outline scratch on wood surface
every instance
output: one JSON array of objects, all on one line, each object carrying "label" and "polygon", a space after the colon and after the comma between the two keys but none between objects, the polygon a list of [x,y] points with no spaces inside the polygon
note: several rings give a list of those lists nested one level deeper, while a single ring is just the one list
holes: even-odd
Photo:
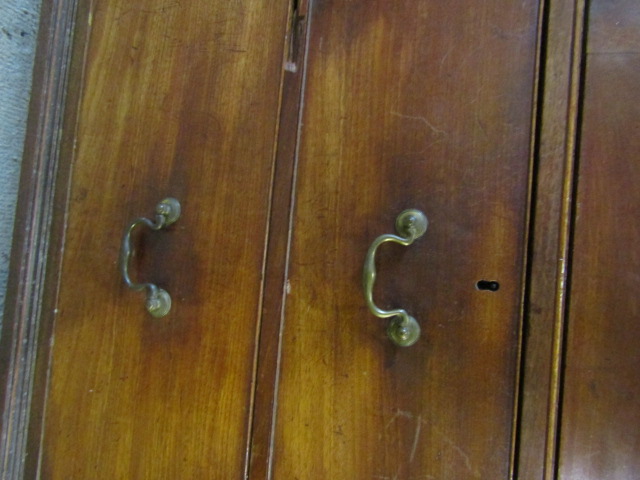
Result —
[{"label": "scratch on wood surface", "polygon": [[[436,477],[432,475],[426,474],[424,475],[420,475],[408,477],[408,480],[436,480]],[[393,476],[394,477],[379,475],[375,475],[374,474],[373,479],[380,480],[399,480],[398,474],[397,474]]]},{"label": "scratch on wood surface", "polygon": [[445,442],[450,445],[453,450],[462,458],[464,463],[467,470],[473,474],[477,477],[479,476],[479,472],[475,471],[472,466],[469,455],[463,450],[459,447],[449,438],[443,435],[442,437]]},{"label": "scratch on wood surface", "polygon": [[163,14],[172,9],[177,8],[181,6],[180,2],[175,2],[168,4],[164,5],[151,9],[130,8],[125,10],[116,17],[115,20],[118,21],[129,14],[135,12],[149,14]]},{"label": "scratch on wood surface", "polygon": [[414,414],[408,411],[397,409],[394,414],[392,418],[388,421],[385,427],[385,431],[399,418],[407,418],[412,419],[416,416]]},{"label": "scratch on wood surface", "polygon": [[486,139],[490,138],[489,137],[487,133],[486,129],[482,121],[479,116],[478,112],[476,111],[475,110],[474,116],[475,122],[480,131],[485,138]]},{"label": "scratch on wood surface", "polygon": [[450,47],[443,56],[440,61],[440,64],[439,67],[441,71],[443,67],[445,62],[453,50],[453,47]]},{"label": "scratch on wood surface", "polygon": [[492,34],[496,37],[502,39],[508,39],[521,38],[528,34],[528,31],[524,30],[514,31],[505,30],[499,26],[489,22],[489,28]]},{"label": "scratch on wood surface", "polygon": [[[411,464],[416,457],[422,432],[422,425],[428,425],[431,430],[447,444],[453,453],[460,457],[463,465],[474,478],[481,478],[481,473],[472,463],[471,457],[450,438],[445,435],[440,429],[436,428],[424,419],[421,413],[417,415],[410,411],[406,410],[396,409],[392,416],[386,424],[384,430],[386,431],[399,419],[408,419],[416,422],[411,449],[408,458],[408,464]],[[401,471],[407,464],[401,461],[397,471],[394,476],[385,475],[377,475],[372,478],[382,480],[399,480]],[[428,474],[407,476],[406,480],[436,480],[435,476]]]},{"label": "scratch on wood surface", "polygon": [[[408,464],[404,462],[400,462],[397,470],[393,476],[377,474],[372,477],[376,480],[400,480],[402,470],[409,464],[413,462],[416,456],[422,431],[422,425],[428,425],[427,421],[423,419],[422,414],[417,415],[410,411],[398,409],[396,409],[391,418],[385,425],[385,431],[389,429],[394,422],[401,418],[410,420],[416,423],[414,432],[412,445],[408,459]],[[428,474],[421,474],[417,475],[412,475],[408,477],[402,477],[408,480],[436,480],[435,476]],[[470,463],[467,456],[467,463],[469,469]],[[460,450],[459,453],[465,453]]]},{"label": "scratch on wood surface", "polygon": [[423,116],[418,116],[408,115],[397,112],[391,111],[390,114],[404,119],[414,120],[419,121],[429,128],[433,133],[441,135],[446,135],[445,131],[438,128],[431,123]]},{"label": "scratch on wood surface", "polygon": [[417,449],[418,444],[421,430],[422,422],[422,418],[420,414],[417,418],[416,427],[416,429],[415,433],[409,460],[410,464],[414,460]]}]

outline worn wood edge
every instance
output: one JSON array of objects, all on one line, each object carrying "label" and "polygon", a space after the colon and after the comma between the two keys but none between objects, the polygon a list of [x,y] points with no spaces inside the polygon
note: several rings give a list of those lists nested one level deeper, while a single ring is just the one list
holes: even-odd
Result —
[{"label": "worn wood edge", "polygon": [[[521,342],[520,381],[518,401],[516,445],[512,478],[532,479],[541,478],[543,469],[545,432],[552,329],[555,292],[546,286],[555,279],[557,249],[560,226],[560,208],[566,146],[566,129],[564,123],[568,106],[568,91],[570,87],[570,70],[571,34],[565,35],[572,25],[573,15],[570,9],[567,16],[567,1],[546,0],[539,32],[542,40],[539,63],[539,88],[537,124],[535,151],[532,168],[531,208],[528,229],[528,262],[526,270],[526,289],[523,301],[524,309],[523,326]],[[536,309],[545,311],[536,313]]]},{"label": "worn wood edge", "polygon": [[51,270],[59,261],[54,248],[60,245],[60,232],[56,225],[62,210],[56,200],[64,186],[60,170],[60,155],[65,114],[65,104],[71,60],[78,0],[53,0],[43,2],[34,66],[32,94],[29,110],[14,232],[9,278],[0,345],[0,378],[3,391],[0,400],[2,407],[0,447],[0,469],[3,478],[37,478],[41,412],[36,404],[44,397],[50,340],[45,320],[52,312],[57,281],[49,279]]},{"label": "worn wood edge", "polygon": [[[298,39],[300,52],[293,69],[284,74],[282,105],[278,132],[272,198],[269,215],[268,238],[266,257],[264,291],[261,312],[254,409],[253,414],[254,421],[251,438],[250,467],[246,478],[258,480],[271,479],[273,467],[276,417],[283,329],[284,329],[288,273],[293,227],[302,114],[311,24],[312,0],[302,0],[295,3],[298,10],[304,17],[305,24]],[[283,68],[290,69],[292,64],[283,62]],[[262,414],[258,422],[258,413]]]},{"label": "worn wood edge", "polygon": [[[528,284],[525,305],[525,323],[529,326],[524,333],[522,347],[520,398],[515,478],[523,479],[555,479],[561,385],[562,359],[567,302],[567,286],[569,270],[572,221],[580,98],[585,0],[548,0],[546,8],[546,38],[541,66],[540,130],[531,219],[529,246]],[[536,316],[533,308],[543,309],[545,313]]]},{"label": "worn wood edge", "polygon": [[[556,469],[553,454],[557,440],[557,420],[558,416],[561,360],[566,302],[566,275],[569,256],[569,239],[571,224],[573,173],[575,157],[579,96],[583,11],[575,0],[550,0],[547,9],[548,25],[545,52],[542,62],[542,99],[539,153],[538,183],[533,189],[541,194],[534,196],[529,274],[530,278],[525,321],[530,324],[530,330],[523,339],[523,354],[517,464],[516,477],[524,479],[541,478]],[[549,321],[533,316],[534,305],[544,309],[549,306]],[[556,280],[551,289],[547,288],[550,275]],[[562,122],[564,128],[558,129],[557,122]],[[549,248],[548,239],[554,245]]]},{"label": "worn wood edge", "polygon": [[586,0],[576,0],[573,25],[570,93],[569,98],[569,108],[567,114],[567,148],[565,154],[565,166],[562,195],[561,226],[558,253],[555,314],[554,321],[550,383],[545,451],[544,480],[556,479],[558,466],[559,425],[561,398],[564,342],[567,316],[571,260],[571,245],[573,229],[574,200],[576,185],[576,168],[579,145],[579,122],[580,118],[583,80],[584,52],[586,25]]},{"label": "worn wood edge", "polygon": [[273,291],[277,288],[277,275],[273,276],[273,270],[281,266],[276,259],[274,263],[274,243],[271,239],[272,231],[278,227],[277,217],[288,213],[288,206],[281,202],[283,183],[282,163],[284,163],[284,178],[289,170],[280,145],[286,141],[286,132],[281,129],[282,118],[286,116],[291,107],[291,95],[287,94],[295,80],[286,75],[285,67],[288,60],[290,37],[293,33],[291,29],[295,6],[293,1],[289,1],[286,20],[287,30],[283,41],[277,117],[273,138],[271,175],[269,189],[266,222],[264,230],[264,247],[262,263],[262,278],[256,312],[257,320],[255,333],[252,381],[249,404],[249,414],[247,420],[245,453],[243,478],[250,479],[255,456],[254,445],[255,438],[264,438],[268,435],[256,420],[263,409],[263,395],[259,395],[258,388],[265,388],[259,380],[260,376],[264,377],[264,363],[269,363],[270,358],[262,359],[261,351],[270,346],[274,340],[267,332],[271,326],[269,316],[264,314],[264,304],[270,300]]},{"label": "worn wood edge", "polygon": [[525,224],[524,247],[522,258],[522,266],[520,306],[519,312],[520,324],[518,334],[518,347],[516,363],[518,367],[516,373],[511,438],[511,447],[509,461],[509,479],[517,478],[519,444],[521,399],[520,394],[522,385],[524,362],[523,364],[526,305],[528,300],[528,288],[530,277],[530,253],[533,246],[532,239],[534,212],[533,207],[537,166],[537,158],[539,151],[539,137],[541,129],[541,115],[543,90],[542,83],[544,70],[542,64],[544,57],[544,47],[546,28],[548,17],[548,6],[546,0],[540,0],[538,7],[538,14],[536,34],[536,46],[533,94],[531,99],[532,105],[530,133],[529,161]]}]

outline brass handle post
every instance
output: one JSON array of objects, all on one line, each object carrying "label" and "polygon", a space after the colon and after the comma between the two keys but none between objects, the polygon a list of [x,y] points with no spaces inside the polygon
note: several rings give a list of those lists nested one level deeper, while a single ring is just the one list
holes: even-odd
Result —
[{"label": "brass handle post", "polygon": [[120,271],[126,285],[135,291],[147,290],[146,310],[153,316],[159,318],[168,314],[171,308],[171,298],[168,292],[151,283],[137,283],[132,280],[129,271],[129,263],[130,259],[133,255],[133,249],[131,243],[131,238],[133,230],[139,225],[144,225],[155,231],[163,229],[172,224],[180,217],[181,209],[179,201],[173,198],[166,198],[156,205],[156,215],[155,222],[147,218],[141,217],[134,220],[125,230],[121,246],[119,263]]},{"label": "brass handle post", "polygon": [[364,296],[368,307],[375,316],[381,318],[391,318],[387,331],[388,337],[398,346],[411,346],[417,341],[420,335],[420,327],[416,320],[403,309],[384,310],[375,305],[373,298],[373,287],[376,279],[375,254],[379,246],[387,242],[398,243],[405,246],[409,246],[426,232],[428,224],[426,216],[420,210],[410,209],[402,212],[396,219],[396,231],[400,236],[389,234],[382,235],[375,239],[368,250],[364,263],[363,278]]}]

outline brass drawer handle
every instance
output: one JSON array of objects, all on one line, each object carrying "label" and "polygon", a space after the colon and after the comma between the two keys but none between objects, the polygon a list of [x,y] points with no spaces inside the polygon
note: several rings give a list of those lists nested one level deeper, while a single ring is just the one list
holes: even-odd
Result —
[{"label": "brass drawer handle", "polygon": [[179,201],[173,198],[166,198],[156,205],[156,215],[155,222],[146,218],[142,217],[135,219],[125,230],[121,247],[119,263],[121,273],[125,282],[128,287],[136,291],[147,289],[146,309],[153,316],[158,318],[167,315],[171,307],[171,298],[169,293],[152,283],[137,283],[131,280],[129,273],[129,261],[133,253],[133,249],[131,245],[131,236],[135,227],[142,224],[153,230],[160,230],[174,223],[180,217],[181,209]]},{"label": "brass drawer handle", "polygon": [[417,341],[420,335],[420,327],[416,320],[403,309],[383,310],[376,306],[372,297],[373,286],[376,278],[375,255],[377,248],[385,242],[394,242],[405,246],[409,246],[426,232],[428,224],[426,216],[420,210],[410,209],[402,212],[396,219],[396,230],[400,236],[385,234],[376,238],[370,247],[366,256],[363,272],[363,280],[364,294],[367,305],[372,313],[379,318],[392,318],[387,329],[388,337],[398,346],[411,346]]}]

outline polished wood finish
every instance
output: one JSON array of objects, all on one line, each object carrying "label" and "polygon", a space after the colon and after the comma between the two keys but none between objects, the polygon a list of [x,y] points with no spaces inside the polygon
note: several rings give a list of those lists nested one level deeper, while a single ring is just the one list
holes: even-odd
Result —
[{"label": "polished wood finish", "polygon": [[534,168],[533,199],[529,248],[530,252],[526,309],[524,323],[522,377],[517,456],[517,478],[523,480],[553,479],[556,471],[556,451],[561,380],[562,348],[565,328],[566,284],[570,254],[570,237],[572,222],[572,197],[574,185],[574,168],[577,150],[576,145],[580,95],[584,16],[584,0],[552,0],[546,4],[545,14],[541,24],[545,38],[541,53],[540,100],[538,115],[538,134]]},{"label": "polished wood finish", "polygon": [[[441,2],[353,2],[339,0],[313,2],[302,120],[290,270],[288,276],[272,479],[360,478],[508,478],[511,467],[512,432],[516,392],[528,194],[538,23],[538,2],[466,2],[455,7]],[[410,206],[424,211],[431,222],[426,235],[409,248],[385,245],[379,253],[379,276],[374,297],[381,306],[403,306],[422,324],[422,337],[414,347],[397,348],[385,337],[385,322],[370,315],[364,303],[361,287],[362,266],[368,246],[379,234],[392,232],[396,215]],[[479,291],[474,287],[479,280],[496,280],[501,284],[498,292]]]},{"label": "polished wood finish", "polygon": [[33,82],[13,242],[10,273],[0,340],[0,372],[4,394],[1,398],[3,411],[0,457],[2,478],[35,478],[37,474],[37,461],[25,461],[29,452],[32,459],[37,459],[40,443],[42,409],[31,405],[41,406],[46,392],[46,379],[51,331],[49,318],[55,304],[57,275],[63,243],[61,233],[65,214],[64,203],[71,144],[61,141],[67,134],[62,127],[65,118],[72,123],[76,110],[67,106],[75,104],[77,97],[73,87],[68,91],[70,61],[82,55],[86,29],[75,25],[76,11],[83,12],[85,8],[74,0],[43,2],[33,77]]},{"label": "polished wood finish", "polygon": [[301,107],[301,93],[303,89],[308,30],[310,26],[307,0],[301,0],[293,3],[290,15],[287,60],[283,85],[283,91],[272,200],[270,211],[269,232],[260,336],[260,346],[257,365],[257,375],[250,456],[249,479],[265,479],[270,475],[272,457],[271,453],[274,422],[275,393],[278,383],[281,324],[286,288],[286,280],[289,263],[292,203],[295,187],[298,135]]},{"label": "polished wood finish", "polygon": [[[266,230],[280,97],[288,2],[268,5],[257,1],[160,4],[150,0],[144,2],[96,1],[80,23],[91,25],[84,63],[72,65],[82,90],[77,125],[64,126],[75,133],[73,167],[59,297],[56,305],[49,392],[46,400],[41,471],[44,478],[244,478],[252,404],[259,302],[262,285]],[[136,216],[152,216],[155,203],[167,195],[182,201],[183,217],[166,232],[141,231],[137,237],[138,254],[132,266],[136,278],[156,282],[171,293],[175,302],[168,318],[154,319],[144,311],[144,296],[126,289],[117,271],[117,256],[123,230]]]},{"label": "polished wood finish", "polygon": [[559,480],[637,480],[640,470],[640,376],[640,323],[640,275],[640,224],[637,219],[640,208],[640,162],[638,157],[640,122],[640,4],[633,0],[604,1],[595,0],[590,3],[588,37],[574,237],[559,454]]},{"label": "polished wood finish", "polygon": [[[638,470],[638,344],[636,282],[638,230],[632,219],[638,209],[636,152],[639,12],[635,0],[593,1],[587,19],[583,0],[444,2],[305,0],[176,3],[54,0],[44,4],[7,306],[0,341],[0,373],[4,387],[0,457],[2,478],[157,478],[344,479],[517,478],[523,480],[633,478]],[[426,235],[409,248],[386,244],[378,253],[379,277],[373,297],[383,307],[402,306],[418,317],[424,337],[413,348],[395,348],[384,335],[385,324],[367,312],[360,287],[363,257],[375,236],[392,232],[395,216],[407,206],[423,209],[431,223]],[[165,320],[153,320],[144,312],[142,295],[126,290],[116,271],[117,252],[123,228],[137,215],[151,216],[156,202],[168,194],[182,199],[185,215],[167,232],[138,231],[134,277],[159,283],[174,295],[174,310]],[[476,291],[477,280],[499,280],[498,292]],[[583,26],[589,34],[588,50],[583,52]]]}]

